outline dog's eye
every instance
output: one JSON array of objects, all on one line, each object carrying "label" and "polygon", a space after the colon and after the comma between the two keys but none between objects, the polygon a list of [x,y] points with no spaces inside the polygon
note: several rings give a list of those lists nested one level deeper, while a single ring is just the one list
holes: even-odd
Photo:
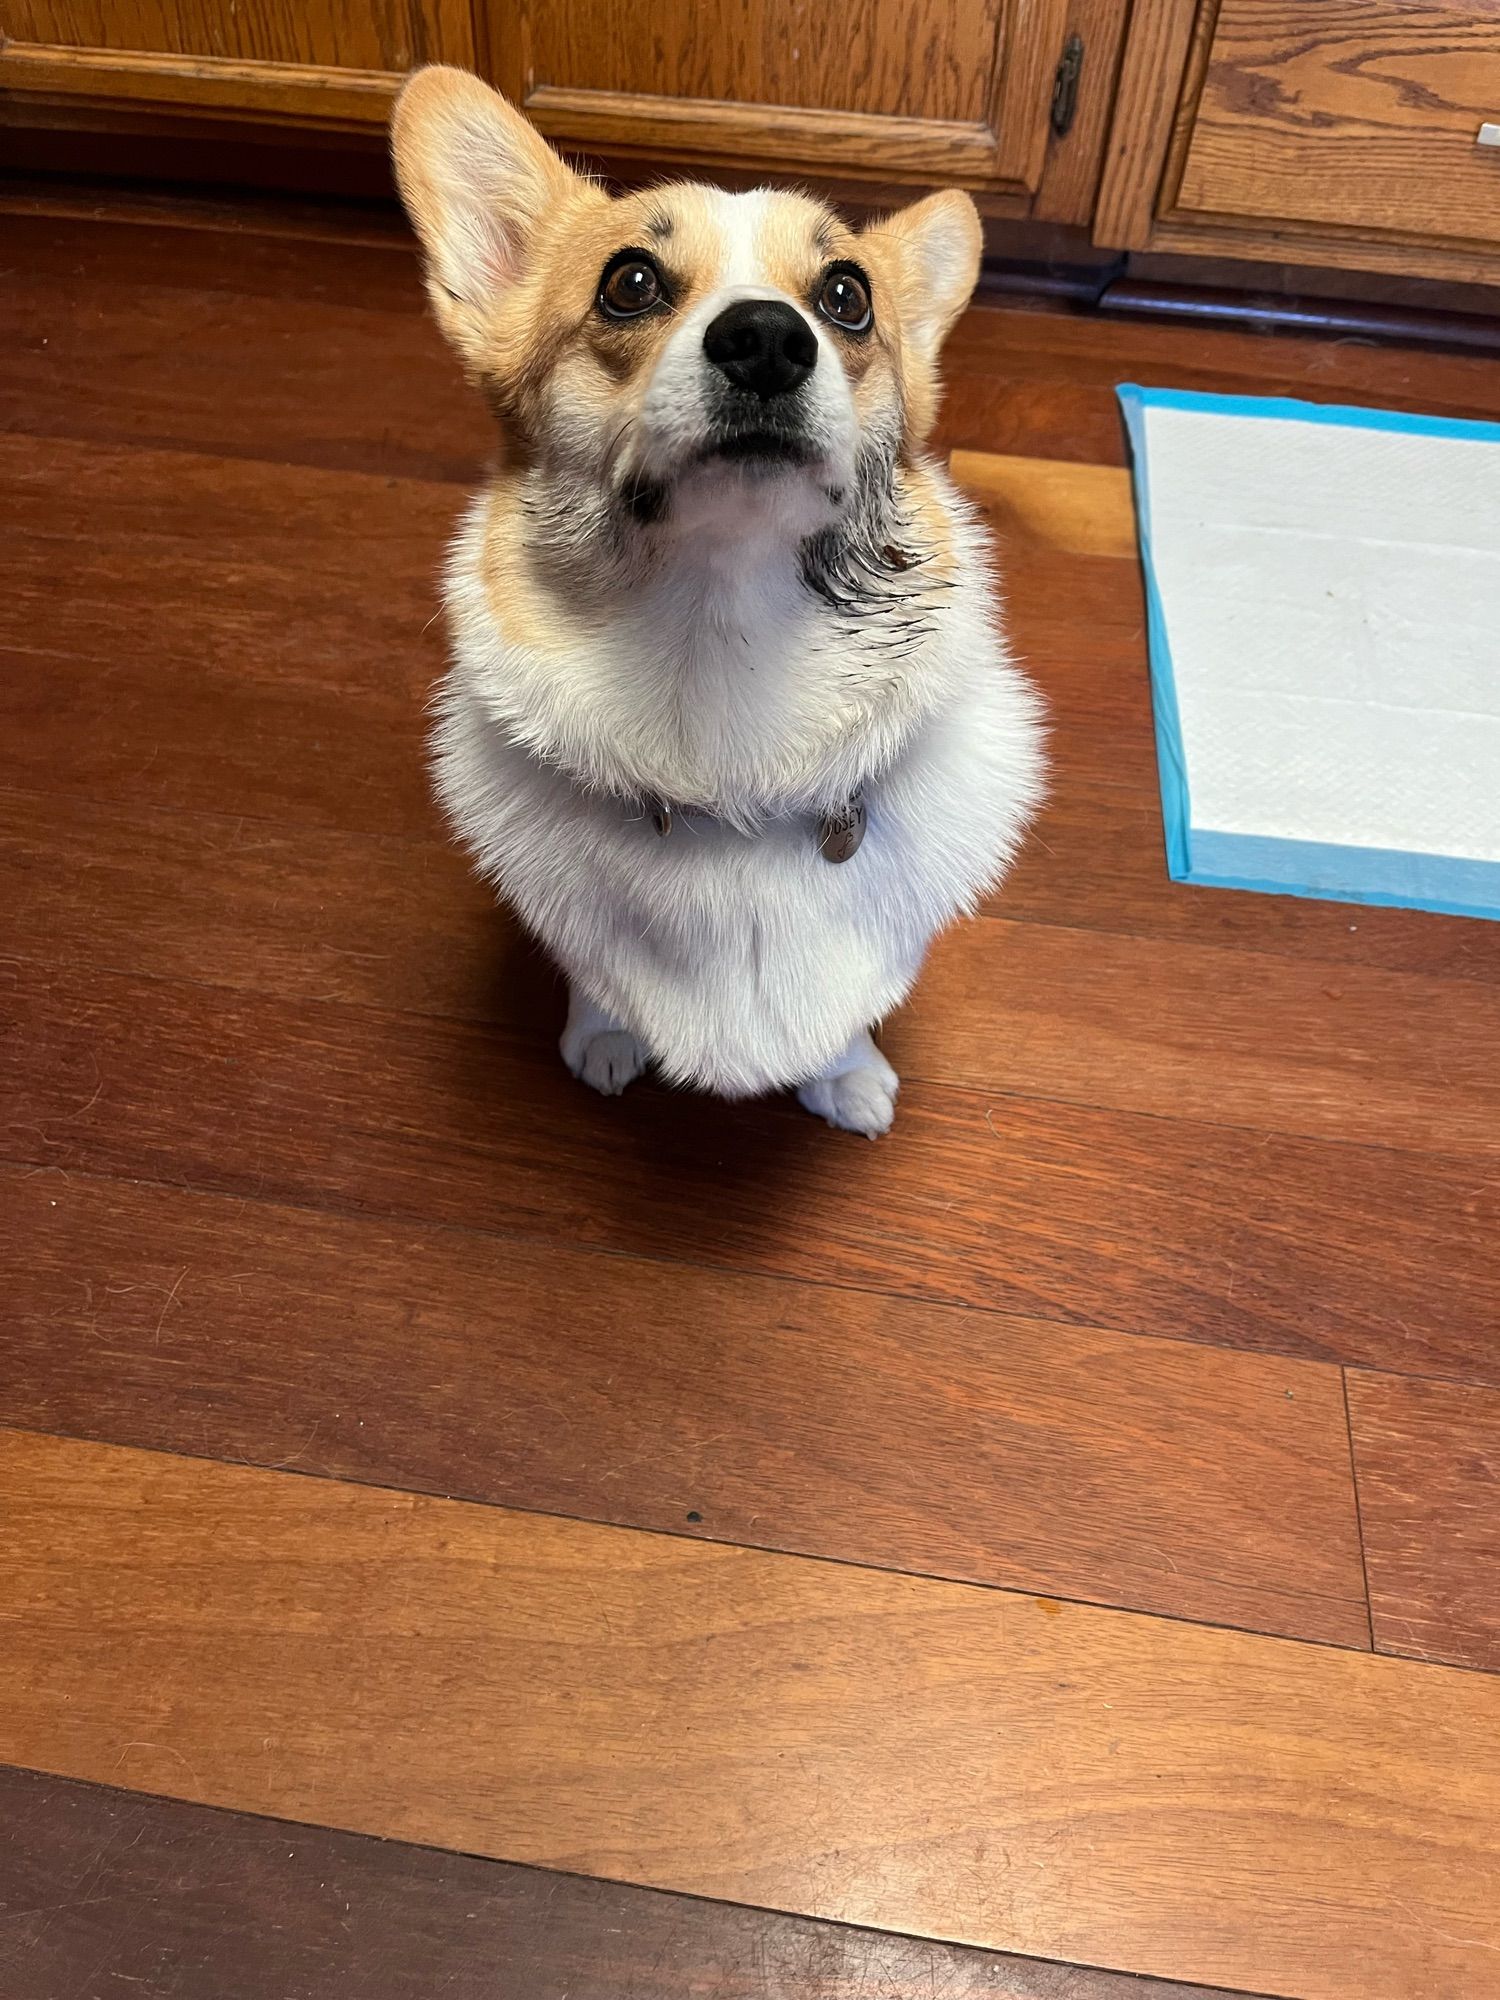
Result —
[{"label": "dog's eye", "polygon": [[827,275],[817,301],[818,309],[823,316],[847,332],[866,332],[873,322],[873,311],[868,284],[861,273],[846,267],[836,267]]},{"label": "dog's eye", "polygon": [[623,253],[607,266],[600,283],[598,303],[605,316],[615,319],[631,318],[647,312],[664,298],[665,292],[659,271],[649,258],[638,252]]}]

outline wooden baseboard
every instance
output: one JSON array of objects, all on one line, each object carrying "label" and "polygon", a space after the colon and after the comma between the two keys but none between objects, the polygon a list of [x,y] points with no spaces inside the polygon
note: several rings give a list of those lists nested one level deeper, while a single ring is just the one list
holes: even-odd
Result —
[{"label": "wooden baseboard", "polygon": [[1106,312],[1284,329],[1335,338],[1355,338],[1500,352],[1500,313],[1489,315],[1374,300],[1344,299],[1136,279],[1128,274],[1107,284],[1092,303]]}]

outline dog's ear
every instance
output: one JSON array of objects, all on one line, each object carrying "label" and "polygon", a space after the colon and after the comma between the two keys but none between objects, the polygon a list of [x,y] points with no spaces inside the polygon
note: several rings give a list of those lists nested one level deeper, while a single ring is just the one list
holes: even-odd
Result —
[{"label": "dog's ear", "polygon": [[432,66],[417,70],[402,88],[392,115],[391,142],[396,175],[404,205],[425,249],[428,288],[441,326],[462,356],[473,362],[490,312],[522,275],[539,225],[581,183],[517,110],[474,75],[451,67]]},{"label": "dog's ear", "polygon": [[871,226],[866,234],[892,256],[900,273],[900,312],[903,331],[927,363],[933,363],[950,329],[968,303],[978,277],[982,248],[982,229],[976,206],[968,194],[953,190],[933,194]]}]

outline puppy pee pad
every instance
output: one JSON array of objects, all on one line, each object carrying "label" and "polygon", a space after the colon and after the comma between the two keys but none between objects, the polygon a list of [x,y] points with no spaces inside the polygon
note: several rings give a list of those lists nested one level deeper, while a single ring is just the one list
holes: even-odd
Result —
[{"label": "puppy pee pad", "polygon": [[1131,440],[1138,525],[1147,589],[1152,685],[1169,870],[1175,880],[1500,918],[1500,426],[1291,401],[1123,387],[1119,391]]}]

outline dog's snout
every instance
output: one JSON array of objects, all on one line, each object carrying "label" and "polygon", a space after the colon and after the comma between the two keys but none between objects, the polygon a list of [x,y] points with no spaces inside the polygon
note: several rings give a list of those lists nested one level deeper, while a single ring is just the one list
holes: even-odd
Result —
[{"label": "dog's snout", "polygon": [[759,299],[739,302],[725,309],[711,322],[704,335],[704,352],[709,361],[737,388],[766,401],[796,389],[815,368],[818,350],[816,336],[802,315],[790,303]]}]

